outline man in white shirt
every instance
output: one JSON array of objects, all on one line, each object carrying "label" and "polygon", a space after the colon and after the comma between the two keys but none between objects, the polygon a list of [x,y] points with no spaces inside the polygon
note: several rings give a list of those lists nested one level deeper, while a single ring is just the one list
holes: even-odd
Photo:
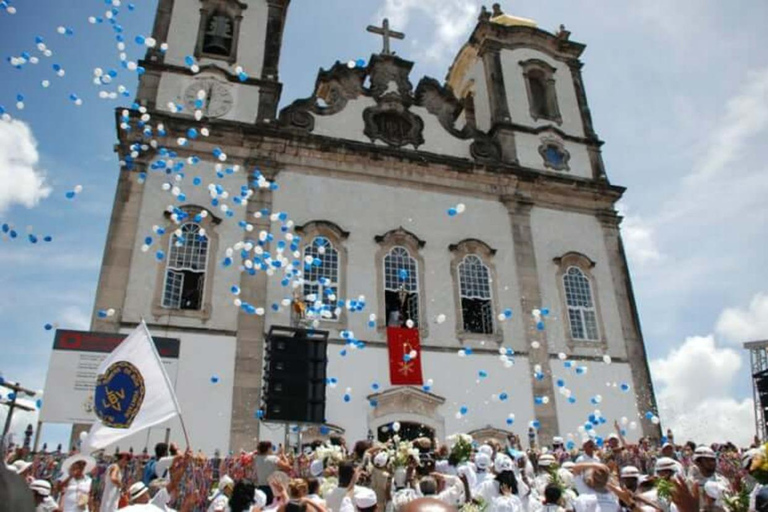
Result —
[{"label": "man in white shirt", "polygon": [[598,463],[577,463],[572,470],[575,477],[575,484],[579,494],[574,503],[574,512],[618,512],[620,508],[619,498],[608,488],[610,476],[610,469],[605,465]]},{"label": "man in white shirt", "polygon": [[338,468],[338,484],[336,488],[331,491],[325,496],[327,508],[329,512],[340,512],[342,501],[352,487],[353,493],[362,488],[355,485],[358,473],[355,469],[354,464],[350,461],[343,461]]},{"label": "man in white shirt", "polygon": [[576,459],[576,464],[583,463],[599,463],[600,460],[596,453],[596,446],[594,441],[590,438],[585,438],[582,443],[582,449],[583,453]]}]

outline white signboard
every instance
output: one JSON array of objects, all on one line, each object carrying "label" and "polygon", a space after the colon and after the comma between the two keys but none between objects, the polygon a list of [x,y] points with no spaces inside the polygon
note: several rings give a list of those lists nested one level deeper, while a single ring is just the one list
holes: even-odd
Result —
[{"label": "white signboard", "polygon": [[[127,335],[116,333],[101,333],[65,330],[57,330],[45,384],[44,398],[40,414],[40,421],[48,423],[92,423],[97,420],[93,410],[93,397],[99,365]],[[153,337],[155,345],[161,357],[170,380],[175,386],[178,368],[179,350],[180,343],[178,339],[161,338]]]}]

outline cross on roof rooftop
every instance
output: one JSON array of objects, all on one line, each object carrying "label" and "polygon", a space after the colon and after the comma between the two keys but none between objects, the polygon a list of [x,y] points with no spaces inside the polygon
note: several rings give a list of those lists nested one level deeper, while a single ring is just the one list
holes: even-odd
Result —
[{"label": "cross on roof rooftop", "polygon": [[389,19],[384,18],[382,27],[377,27],[372,25],[367,27],[367,31],[376,34],[383,36],[383,48],[382,55],[394,55],[390,50],[390,39],[392,38],[401,40],[405,38],[405,34],[397,31],[390,30],[389,23]]}]

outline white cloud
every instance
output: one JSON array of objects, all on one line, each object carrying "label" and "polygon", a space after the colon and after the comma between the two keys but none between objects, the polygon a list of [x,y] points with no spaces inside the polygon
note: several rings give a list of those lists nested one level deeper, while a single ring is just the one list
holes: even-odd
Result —
[{"label": "white cloud", "polygon": [[662,260],[662,255],[657,245],[655,231],[651,224],[646,222],[643,218],[636,216],[626,215],[621,225],[622,237],[627,253],[628,257],[632,263],[642,266],[649,263]]},{"label": "white cloud", "polygon": [[747,309],[735,308],[728,308],[723,311],[717,321],[716,328],[717,333],[725,339],[735,344],[740,344],[744,342],[768,339],[768,295],[759,292],[752,299]]},{"label": "white cloud", "polygon": [[657,387],[656,394],[663,426],[672,429],[677,439],[681,441],[690,439],[703,443],[730,441],[744,446],[749,445],[754,434],[753,400],[749,399],[739,401],[730,397],[735,379],[739,376],[743,364],[739,353],[733,349],[717,347],[713,335],[703,337],[690,337],[679,347],[672,350],[666,358],[651,361],[651,371]]},{"label": "white cloud", "polygon": [[727,102],[725,114],[713,136],[708,150],[703,157],[701,167],[687,179],[695,181],[707,178],[719,173],[730,170],[730,164],[741,156],[746,145],[752,137],[756,136],[768,126],[768,69],[750,72],[741,91]]},{"label": "white cloud", "polygon": [[468,36],[480,12],[481,1],[477,0],[386,0],[377,15],[377,19],[383,18],[389,18],[391,27],[395,30],[401,31],[406,29],[414,12],[418,12],[426,16],[434,27],[430,32],[435,34],[435,38],[426,47],[422,55],[416,57],[436,61],[449,56],[449,52],[455,52],[460,41]]},{"label": "white cloud", "polygon": [[10,120],[0,120],[0,213],[13,204],[21,204],[27,207],[33,207],[42,199],[50,195],[51,189],[46,183],[44,176],[37,167],[39,160],[36,141],[29,126],[21,121],[12,119]]}]

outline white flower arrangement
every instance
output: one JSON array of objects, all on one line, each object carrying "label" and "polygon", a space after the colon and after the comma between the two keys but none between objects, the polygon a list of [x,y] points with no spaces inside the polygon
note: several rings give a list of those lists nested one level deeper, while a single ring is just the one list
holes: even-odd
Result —
[{"label": "white flower arrangement", "polygon": [[419,459],[419,451],[413,445],[412,441],[401,441],[399,436],[394,436],[392,439],[393,446],[388,450],[388,455],[393,467],[398,468],[407,467],[410,459],[413,457],[417,460]]},{"label": "white flower arrangement", "polygon": [[344,460],[344,454],[340,446],[332,445],[329,443],[325,443],[325,444],[318,446],[314,453],[314,458],[323,461],[325,466],[336,465]]}]

